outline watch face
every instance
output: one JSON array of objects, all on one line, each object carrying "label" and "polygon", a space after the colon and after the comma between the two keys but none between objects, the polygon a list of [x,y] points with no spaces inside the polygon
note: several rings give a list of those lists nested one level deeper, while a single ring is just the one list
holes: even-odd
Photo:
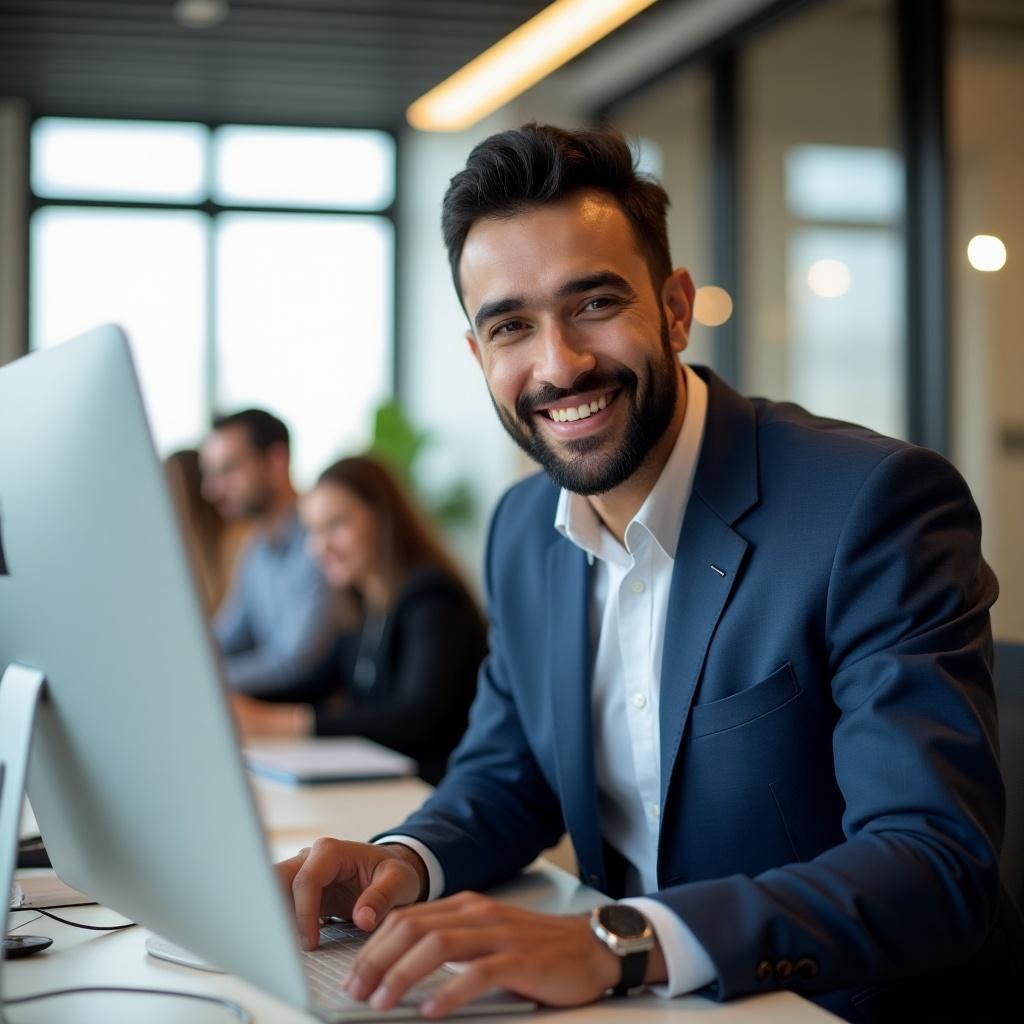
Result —
[{"label": "watch face", "polygon": [[599,911],[599,918],[601,925],[612,934],[622,939],[639,938],[644,934],[648,926],[647,920],[641,913],[630,905],[612,904],[601,907]]}]

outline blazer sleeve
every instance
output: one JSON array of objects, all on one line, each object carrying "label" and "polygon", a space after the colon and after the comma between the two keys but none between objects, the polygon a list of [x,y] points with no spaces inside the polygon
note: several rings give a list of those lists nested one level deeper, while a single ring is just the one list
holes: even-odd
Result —
[{"label": "blazer sleeve", "polygon": [[925,449],[906,447],[889,454],[870,473],[848,513],[834,556],[825,614],[832,697],[840,713],[833,737],[834,771],[845,800],[844,841],[810,861],[783,866],[754,877],[735,876],[680,885],[654,895],[679,914],[711,956],[717,973],[714,995],[725,999],[766,988],[755,979],[760,959],[807,958],[815,967],[814,977],[794,978],[802,992],[824,991],[951,967],[969,959],[981,946],[995,914],[998,896],[998,853],[1003,830],[1004,798],[998,765],[988,609],[997,595],[996,580],[980,554],[980,519],[963,479],[943,458]]},{"label": "blazer sleeve", "polygon": [[515,875],[559,839],[565,830],[560,805],[537,764],[521,724],[505,666],[504,637],[500,614],[492,601],[495,558],[504,498],[493,518],[487,552],[485,578],[491,621],[488,655],[481,668],[467,733],[452,757],[448,772],[432,797],[400,826],[382,834],[400,833],[420,840],[437,856],[445,873],[445,895],[467,889],[481,890]]}]

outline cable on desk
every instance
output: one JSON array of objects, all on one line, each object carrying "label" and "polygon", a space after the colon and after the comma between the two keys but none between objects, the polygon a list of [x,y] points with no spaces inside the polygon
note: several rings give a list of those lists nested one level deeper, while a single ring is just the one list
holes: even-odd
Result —
[{"label": "cable on desk", "polygon": [[[42,919],[42,914],[37,913],[37,916],[8,929],[8,933],[9,935],[37,921]],[[13,909],[23,909],[21,908],[10,908]]]},{"label": "cable on desk", "polygon": [[62,996],[82,994],[127,994],[168,996],[208,1003],[222,1007],[231,1013],[234,1018],[245,1024],[252,1024],[253,1019],[250,1013],[240,1004],[230,999],[204,994],[181,991],[150,988],[111,986],[82,986],[46,991],[30,995],[5,999],[2,1005],[11,1006]]},{"label": "cable on desk", "polygon": [[113,931],[122,930],[136,926],[136,922],[128,922],[123,924],[107,926],[98,926],[81,923],[68,920],[39,907],[9,907],[9,913],[20,912],[34,912],[63,924],[80,929],[100,931]]}]

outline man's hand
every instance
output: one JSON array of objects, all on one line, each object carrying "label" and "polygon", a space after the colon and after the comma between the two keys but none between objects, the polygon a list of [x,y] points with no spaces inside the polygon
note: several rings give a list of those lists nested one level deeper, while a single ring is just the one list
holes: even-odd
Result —
[{"label": "man's hand", "polygon": [[233,693],[230,697],[232,713],[243,741],[258,738],[296,738],[311,735],[313,728],[313,714],[311,708],[304,704],[284,704],[270,703],[239,693]]},{"label": "man's hand", "polygon": [[[358,956],[343,989],[355,999],[368,1000],[378,1010],[395,1006],[409,988],[447,961],[467,961],[469,966],[435,992],[419,1009],[425,1017],[443,1017],[492,987],[500,987],[551,1006],[571,1006],[595,1001],[621,980],[621,961],[595,937],[585,916],[562,917],[522,910],[475,893],[463,893],[435,902],[398,910],[390,914]],[[658,950],[656,970],[664,971],[664,963]]]},{"label": "man's hand", "polygon": [[294,903],[297,925],[304,950],[314,949],[319,945],[320,917],[336,916],[351,920],[364,931],[372,932],[394,907],[412,903],[424,897],[427,889],[427,871],[418,855],[408,848],[396,845],[374,845],[322,838],[294,856],[275,865],[278,875]]}]

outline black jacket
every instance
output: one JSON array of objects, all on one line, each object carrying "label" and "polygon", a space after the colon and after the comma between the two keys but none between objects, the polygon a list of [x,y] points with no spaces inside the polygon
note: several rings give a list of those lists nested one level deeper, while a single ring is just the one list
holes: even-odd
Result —
[{"label": "black jacket", "polygon": [[469,708],[475,694],[477,670],[486,652],[486,628],[478,610],[460,584],[441,570],[429,568],[412,573],[383,623],[368,622],[363,630],[340,634],[321,663],[306,676],[281,689],[259,696],[270,701],[311,703],[315,712],[315,734],[323,736],[360,735],[406,754],[419,762],[421,777],[434,784],[443,776],[448,757],[466,730]]}]

